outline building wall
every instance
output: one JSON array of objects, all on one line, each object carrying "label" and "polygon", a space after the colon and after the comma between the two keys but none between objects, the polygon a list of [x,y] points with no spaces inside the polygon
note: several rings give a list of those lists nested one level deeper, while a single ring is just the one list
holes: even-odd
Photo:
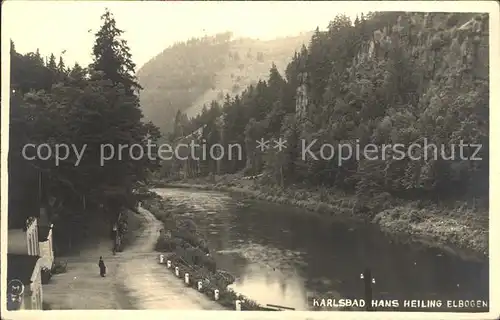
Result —
[{"label": "building wall", "polygon": [[53,258],[49,242],[48,240],[44,242],[40,242],[41,260],[41,267],[51,269],[53,262]]},{"label": "building wall", "polygon": [[43,293],[41,279],[41,268],[40,261],[39,259],[34,269],[33,275],[31,279],[32,283],[30,284],[29,288],[25,288],[25,291],[23,295],[23,299],[20,306],[20,310],[42,310],[43,302]]},{"label": "building wall", "polygon": [[43,295],[41,279],[41,260],[39,260],[34,270],[34,272],[31,285],[30,284],[31,293],[32,291],[31,298],[31,310],[42,310]]},{"label": "building wall", "polygon": [[38,222],[36,218],[30,218],[27,224],[27,228],[26,232],[21,229],[12,229],[8,230],[8,253],[22,254],[33,255],[40,255],[40,251],[38,239]]},{"label": "building wall", "polygon": [[[14,229],[8,230],[8,253],[31,255],[41,255],[40,248],[40,244],[38,241],[38,220],[35,218],[29,218],[27,221],[27,226],[26,231],[19,229]],[[39,259],[36,264],[31,278],[32,282],[29,287],[25,288],[25,291],[22,303],[19,309],[32,310],[42,310],[43,294],[42,290],[41,275],[42,259]],[[53,262],[53,253],[51,249],[52,237],[50,232],[50,242],[46,240],[48,249],[46,252],[46,257],[52,257]]]},{"label": "building wall", "polygon": [[41,266],[42,268],[47,267],[45,268],[51,269],[53,265],[54,259],[54,254],[52,242],[53,241],[52,236],[52,228],[49,232],[48,236],[46,241],[42,242],[39,243],[40,252],[41,260]]},{"label": "building wall", "polygon": [[38,219],[34,218],[29,219],[31,220],[28,224],[26,235],[27,238],[29,251],[28,251],[30,255],[40,255],[40,252],[38,238]]},{"label": "building wall", "polygon": [[12,229],[8,230],[8,253],[19,254],[29,254],[28,243],[27,241],[28,237],[26,233],[21,229]]}]

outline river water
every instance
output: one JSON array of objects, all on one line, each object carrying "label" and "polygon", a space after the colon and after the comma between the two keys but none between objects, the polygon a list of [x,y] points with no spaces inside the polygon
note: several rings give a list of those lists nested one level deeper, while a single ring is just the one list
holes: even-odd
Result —
[{"label": "river water", "polygon": [[[373,299],[398,300],[399,306],[396,310],[417,311],[476,311],[485,312],[489,308],[446,308],[449,302],[458,306],[461,300],[488,301],[489,281],[488,262],[466,261],[448,253],[414,244],[403,243],[385,235],[374,225],[321,219],[304,209],[247,199],[241,195],[185,189],[155,189],[156,192],[168,200],[168,209],[192,219],[200,232],[206,236],[219,268],[229,271],[236,277],[236,281],[231,287],[236,291],[260,303],[278,305],[303,310],[312,310],[315,302],[327,299],[364,299],[364,286],[360,275],[366,267],[370,268],[375,279],[373,286]],[[404,308],[404,300],[418,300],[427,305],[436,300],[442,300],[441,308]],[[336,310],[327,306],[320,310]]]}]

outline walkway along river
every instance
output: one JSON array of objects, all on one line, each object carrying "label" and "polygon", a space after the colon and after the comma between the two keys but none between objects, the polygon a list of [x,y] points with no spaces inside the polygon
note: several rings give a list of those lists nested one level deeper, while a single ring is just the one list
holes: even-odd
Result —
[{"label": "walkway along river", "polygon": [[[162,265],[158,264],[158,254],[154,252],[154,245],[157,240],[162,224],[148,211],[140,209],[141,215],[136,217],[143,220],[142,230],[138,230],[137,237],[131,246],[113,256],[111,252],[111,243],[108,237],[98,243],[90,245],[87,249],[72,256],[62,258],[69,263],[67,273],[55,275],[49,284],[44,286],[44,301],[50,304],[52,309],[70,309],[74,310],[95,309],[140,309],[197,310],[224,310],[221,306],[200,293],[187,287]],[[99,256],[103,256],[108,270],[105,278],[99,276],[97,264]]]},{"label": "walkway along river", "polygon": [[363,224],[347,224],[343,222],[325,222],[302,209],[246,199],[242,196],[186,189],[155,189],[156,192],[168,200],[168,209],[191,218],[208,240],[210,249],[214,252],[218,267],[232,273],[237,279],[231,288],[263,304],[275,304],[303,310],[311,310],[313,299],[363,298],[363,283],[359,275],[368,266],[377,282],[373,285],[373,299],[391,299],[443,300],[443,307],[436,309],[406,309],[410,311],[488,311],[484,309],[445,309],[445,300],[488,300],[488,262],[466,261],[436,249],[425,248],[421,245],[397,243],[374,226]]}]

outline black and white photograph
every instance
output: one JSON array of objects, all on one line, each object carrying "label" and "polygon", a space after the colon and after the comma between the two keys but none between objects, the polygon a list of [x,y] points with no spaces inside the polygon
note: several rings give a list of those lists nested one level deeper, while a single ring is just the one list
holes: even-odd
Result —
[{"label": "black and white photograph", "polygon": [[490,127],[490,107],[497,87],[499,6],[495,1],[390,1],[382,2],[348,1],[6,1],[2,2],[1,281],[1,307],[6,319],[17,319],[23,311],[38,310],[42,316],[64,310],[80,311],[79,318],[91,310],[237,311],[277,311],[316,316],[373,312],[402,316],[417,312],[437,316],[453,313],[458,320],[470,315],[489,320],[500,316],[499,305],[494,303],[493,251],[499,243],[492,240],[494,197],[495,168],[490,169],[490,139],[496,130]]}]

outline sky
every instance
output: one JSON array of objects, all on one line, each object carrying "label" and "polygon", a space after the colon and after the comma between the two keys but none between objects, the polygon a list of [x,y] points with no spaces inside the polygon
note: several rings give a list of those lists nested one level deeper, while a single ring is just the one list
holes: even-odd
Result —
[{"label": "sky", "polygon": [[136,2],[66,1],[23,1],[7,0],[2,6],[2,29],[6,28],[18,52],[23,53],[39,50],[44,57],[53,53],[58,57],[65,50],[63,57],[67,65],[72,65],[76,62],[86,66],[91,60],[91,52],[95,33],[100,25],[100,18],[106,7],[114,14],[118,27],[125,31],[123,38],[128,41],[134,62],[139,67],[167,47],[176,42],[206,35],[213,35],[221,32],[232,31],[235,37],[248,37],[266,39],[292,35],[313,30],[317,27],[324,30],[330,21],[339,13],[344,13],[354,19],[360,7],[336,2],[181,2],[177,1],[165,2],[150,2],[140,1]]},{"label": "sky", "polygon": [[192,37],[201,37],[231,30],[236,37],[248,37],[266,39],[292,35],[313,30],[317,27],[324,30],[330,21],[338,14],[346,14],[353,19],[362,12],[377,11],[486,11],[488,6],[497,9],[496,2],[461,1],[457,2],[441,1],[306,1],[246,1],[242,2],[220,1],[111,1],[35,1],[5,0],[2,4],[2,39],[5,33],[14,40],[17,51],[23,53],[34,51],[39,48],[42,55],[47,56],[53,53],[58,57],[65,50],[63,57],[69,66],[77,62],[85,66],[92,60],[91,53],[95,33],[100,25],[100,18],[106,7],[115,15],[118,27],[125,31],[124,39],[128,41],[134,62],[139,67],[173,43],[187,40]]}]

